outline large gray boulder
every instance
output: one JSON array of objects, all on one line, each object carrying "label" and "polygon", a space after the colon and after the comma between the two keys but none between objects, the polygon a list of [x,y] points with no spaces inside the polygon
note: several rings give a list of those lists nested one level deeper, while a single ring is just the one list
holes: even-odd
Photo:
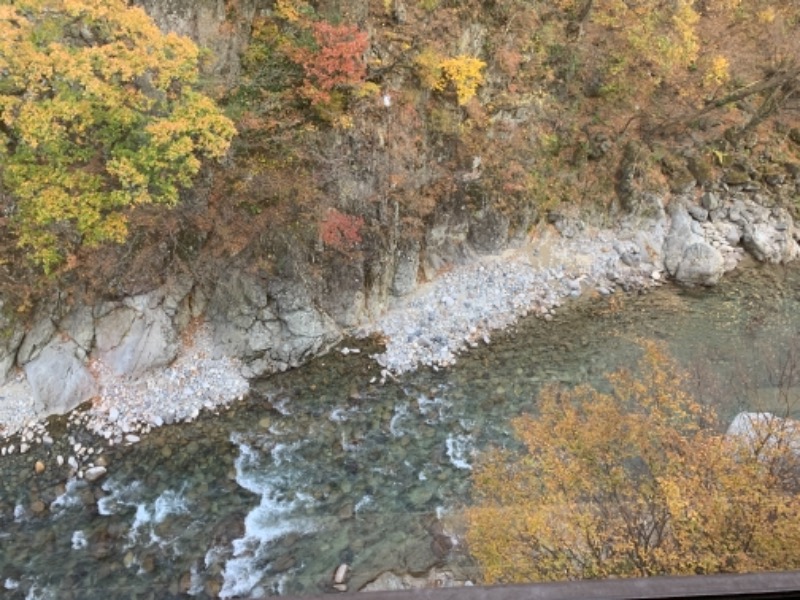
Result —
[{"label": "large gray boulder", "polygon": [[723,255],[715,248],[703,241],[695,243],[685,248],[681,259],[674,275],[676,281],[686,285],[699,285],[709,286],[717,284],[725,269]]},{"label": "large gray boulder", "polygon": [[789,448],[800,458],[800,422],[792,419],[785,419],[768,412],[740,412],[735,416],[726,433],[727,437],[736,437],[741,439],[753,449],[758,449],[766,445],[780,444]]},{"label": "large gray boulder", "polygon": [[755,258],[760,261],[778,264],[788,262],[797,258],[800,249],[791,234],[792,226],[784,223],[757,223],[745,225],[742,240],[743,246]]},{"label": "large gray boulder", "polygon": [[39,417],[66,413],[97,394],[96,382],[83,361],[79,357],[83,350],[72,340],[63,341],[55,339],[41,350],[36,357],[24,366],[25,373],[32,390],[34,398],[34,409]]},{"label": "large gray boulder", "polygon": [[687,285],[715,285],[723,274],[725,266],[723,257],[719,251],[706,241],[699,223],[692,219],[685,206],[679,202],[671,207],[671,223],[669,232],[664,243],[664,265],[668,272],[677,282]]}]

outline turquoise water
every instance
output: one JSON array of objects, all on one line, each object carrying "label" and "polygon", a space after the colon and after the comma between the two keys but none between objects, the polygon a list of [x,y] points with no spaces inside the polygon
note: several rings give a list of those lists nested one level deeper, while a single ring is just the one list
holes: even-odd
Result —
[{"label": "turquoise water", "polygon": [[[478,572],[459,542],[459,508],[469,501],[469,474],[477,452],[488,444],[513,444],[507,427],[510,417],[535,409],[536,391],[546,382],[603,384],[603,372],[636,365],[641,338],[661,340],[687,370],[697,394],[728,418],[743,408],[782,408],[778,383],[790,391],[796,384],[781,366],[794,351],[800,320],[796,307],[800,292],[800,270],[751,267],[712,290],[660,289],[646,295],[585,299],[566,308],[549,324],[532,318],[463,356],[455,367],[439,371],[420,371],[380,385],[378,368],[367,355],[378,350],[364,345],[360,354],[343,356],[334,351],[299,370],[259,383],[252,397],[220,415],[205,415],[192,424],[163,427],[134,446],[105,450],[110,475],[93,485],[66,480],[66,468],[56,469],[52,456],[69,452],[63,435],[49,451],[40,446],[25,455],[0,460],[0,589],[10,598],[81,598],[260,597],[276,594],[307,594],[331,591],[332,574],[340,563],[350,564],[349,588],[358,589],[384,571],[424,573],[435,565],[453,570],[459,579],[478,578]],[[100,441],[76,430],[75,441],[100,448]],[[53,466],[37,477],[32,469],[36,459]],[[54,434],[64,429],[63,417],[50,424]]]}]

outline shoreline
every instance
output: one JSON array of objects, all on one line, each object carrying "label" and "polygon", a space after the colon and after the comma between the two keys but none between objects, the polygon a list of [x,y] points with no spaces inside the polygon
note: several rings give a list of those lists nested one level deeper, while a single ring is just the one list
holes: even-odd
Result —
[{"label": "shoreline", "polygon": [[[386,344],[384,352],[371,356],[381,367],[381,381],[423,366],[438,369],[454,364],[459,353],[491,341],[491,336],[530,314],[549,321],[565,302],[589,294],[608,295],[660,286],[668,277],[677,280],[675,264],[670,268],[670,246],[675,246],[676,230],[684,226],[686,240],[699,240],[719,255],[716,278],[736,268],[745,254],[741,237],[730,235],[731,222],[724,220],[692,221],[681,200],[669,217],[662,210],[656,218],[627,217],[611,228],[592,227],[574,219],[537,227],[520,247],[477,257],[419,285],[409,294],[398,299],[380,316],[354,331],[356,337],[379,336]],[[97,360],[89,364],[99,392],[92,400],[92,406],[79,417],[81,424],[110,446],[135,443],[154,427],[196,419],[202,411],[216,411],[246,396],[250,387],[238,358],[217,356],[210,327],[202,325],[184,338],[176,359],[167,366],[151,370],[140,376],[118,376]],[[0,454],[26,453],[33,445],[51,443],[45,419],[36,415],[30,388],[21,373],[3,387],[4,397],[0,405]],[[734,198],[724,210],[732,214],[743,201]],[[680,238],[679,251],[683,253],[688,242]],[[350,350],[339,346],[341,353]]]}]

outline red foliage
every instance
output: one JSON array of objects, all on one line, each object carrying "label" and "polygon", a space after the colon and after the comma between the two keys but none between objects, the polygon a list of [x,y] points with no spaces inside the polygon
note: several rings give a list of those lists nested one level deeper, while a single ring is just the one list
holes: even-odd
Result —
[{"label": "red foliage", "polygon": [[325,21],[312,24],[312,33],[317,46],[315,51],[304,49],[295,53],[293,59],[301,65],[305,73],[304,94],[315,104],[330,100],[330,91],[337,87],[353,86],[362,83],[367,75],[363,56],[369,45],[367,33],[361,31],[354,25],[334,25]]},{"label": "red foliage", "polygon": [[343,252],[347,252],[354,249],[362,243],[361,230],[364,224],[364,219],[359,216],[354,216],[345,214],[335,209],[330,208],[326,216],[320,224],[320,235],[322,240],[325,245]]}]

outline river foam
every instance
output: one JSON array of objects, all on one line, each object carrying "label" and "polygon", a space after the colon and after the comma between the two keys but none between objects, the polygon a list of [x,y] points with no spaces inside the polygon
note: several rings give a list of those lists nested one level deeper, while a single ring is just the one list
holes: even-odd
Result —
[{"label": "river foam", "polygon": [[[269,593],[280,593],[285,576],[270,576],[269,569],[273,557],[271,551],[274,542],[291,533],[302,535],[318,530],[318,526],[312,519],[304,516],[315,502],[311,497],[296,490],[296,486],[288,478],[289,468],[277,474],[268,472],[264,461],[271,460],[275,466],[291,461],[291,453],[300,447],[301,443],[275,445],[268,458],[239,436],[233,434],[231,441],[239,446],[239,455],[235,461],[236,479],[238,485],[261,497],[258,506],[249,512],[244,521],[244,536],[233,541],[230,556],[225,562],[222,573],[223,581],[220,598],[232,598],[253,595],[255,591],[267,585],[270,589]],[[214,548],[206,556],[206,566],[211,565],[226,553],[224,549]]]}]

